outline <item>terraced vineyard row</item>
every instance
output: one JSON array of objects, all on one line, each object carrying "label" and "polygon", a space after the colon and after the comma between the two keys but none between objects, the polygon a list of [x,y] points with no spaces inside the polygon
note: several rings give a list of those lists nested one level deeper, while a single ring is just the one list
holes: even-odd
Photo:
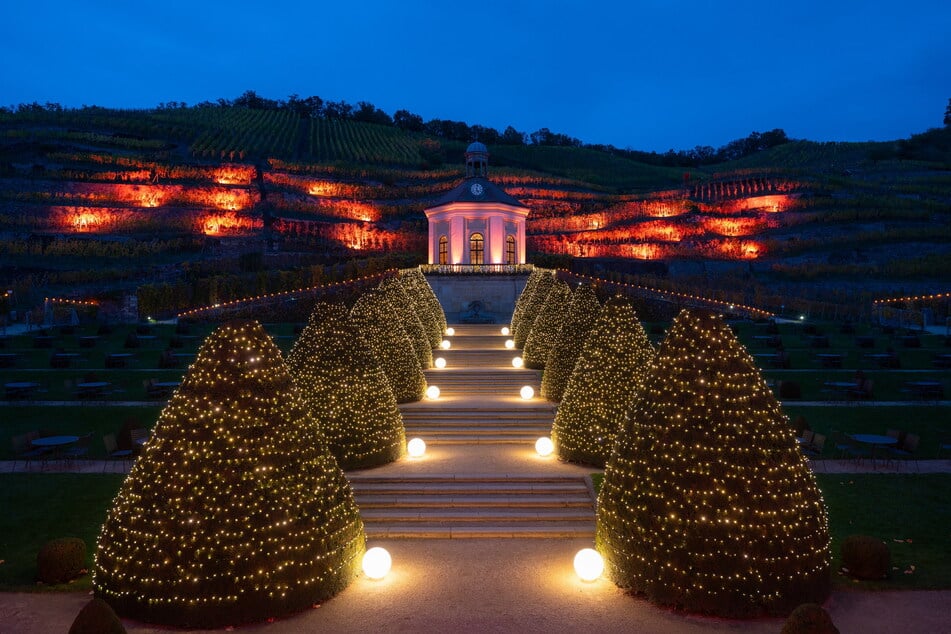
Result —
[{"label": "terraced vineyard row", "polygon": [[318,162],[328,162],[339,161],[355,163],[415,164],[419,161],[417,145],[414,139],[396,128],[346,120],[330,119],[312,119],[310,128],[311,132],[308,149],[311,159]]},{"label": "terraced vineyard row", "polygon": [[191,146],[190,151],[195,156],[206,156],[215,158],[242,159],[250,155],[269,156],[291,156],[296,148],[299,123],[299,118],[293,113],[280,111],[232,108],[228,109],[204,109],[210,128],[200,135]]}]

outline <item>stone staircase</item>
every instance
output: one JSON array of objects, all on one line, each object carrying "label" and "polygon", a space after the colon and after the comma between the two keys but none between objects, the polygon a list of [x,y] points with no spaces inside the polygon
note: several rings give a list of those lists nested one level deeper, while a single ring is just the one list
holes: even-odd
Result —
[{"label": "stone staircase", "polygon": [[[594,496],[587,476],[544,473],[494,473],[382,474],[369,471],[349,475],[369,538],[541,538],[592,537],[594,532]],[[525,385],[531,385],[538,394],[540,378],[538,371],[512,368],[511,359],[521,352],[505,349],[499,325],[457,325],[450,350],[433,351],[447,360],[447,368],[426,370],[428,384],[440,386],[441,398],[400,405],[408,438],[422,437],[428,445],[448,445],[463,451],[466,445],[499,445],[499,451],[516,444],[530,449],[538,437],[549,434],[555,411],[552,404],[542,399],[522,400],[518,392]]]},{"label": "stone staircase", "polygon": [[594,511],[593,498],[586,478],[580,476],[455,474],[420,475],[396,478],[359,474],[349,477],[369,538],[548,538],[591,537],[594,529]]}]

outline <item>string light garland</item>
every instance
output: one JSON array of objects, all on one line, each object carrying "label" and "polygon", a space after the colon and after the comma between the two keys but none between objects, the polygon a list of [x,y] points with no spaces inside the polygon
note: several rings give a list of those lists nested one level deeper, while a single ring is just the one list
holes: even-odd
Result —
[{"label": "string light garland", "polygon": [[503,332],[507,337],[510,333],[514,338],[519,323],[523,317],[526,307],[534,293],[537,285],[543,275],[551,275],[546,269],[534,268],[530,274],[525,286],[516,301],[510,324],[509,332]]},{"label": "string light garland", "polygon": [[570,301],[571,293],[570,287],[563,281],[556,279],[545,301],[544,305],[534,322],[530,333],[525,342],[522,356],[526,367],[536,369],[544,369],[550,352],[554,346],[556,338],[565,318],[567,305]]},{"label": "string light garland", "polygon": [[306,326],[288,356],[288,366],[313,418],[327,441],[329,449],[343,469],[367,468],[393,462],[404,454],[405,432],[401,414],[384,371],[355,326],[351,323],[345,305],[318,302]]},{"label": "string light garland", "polygon": [[660,347],[642,391],[633,406],[608,463],[598,501],[596,544],[606,561],[606,572],[618,586],[646,595],[653,602],[683,610],[727,617],[749,617],[764,614],[784,614],[803,602],[823,603],[830,590],[830,545],[826,509],[813,474],[796,441],[791,425],[749,355],[720,317],[706,311],[682,310]]},{"label": "string light garland", "polygon": [[523,311],[514,330],[514,340],[516,348],[523,348],[538,315],[544,305],[550,291],[556,281],[553,273],[549,270],[538,269],[540,276],[531,292],[531,296],[526,299]]},{"label": "string light garland", "polygon": [[592,287],[586,284],[577,286],[572,293],[565,320],[554,341],[546,362],[540,390],[541,396],[553,402],[561,401],[571,375],[585,342],[601,311],[601,305]]},{"label": "string light garland", "polygon": [[397,313],[414,349],[418,362],[423,370],[431,368],[433,360],[432,351],[427,334],[415,309],[415,304],[411,299],[400,282],[395,278],[386,278],[380,282],[379,289],[384,295],[389,303]]},{"label": "string light garland", "polygon": [[603,467],[610,456],[614,441],[626,418],[627,413],[641,389],[654,355],[654,350],[628,298],[616,295],[606,303],[582,349],[567,385],[553,423],[552,436],[559,458],[568,461],[585,463]]},{"label": "string light garland", "polygon": [[951,299],[951,293],[937,293],[939,294],[909,296],[893,298],[882,298],[873,300],[872,305],[886,305],[894,303],[903,303],[921,301],[928,301],[947,300]]},{"label": "string light garland", "polygon": [[417,401],[423,398],[426,387],[426,381],[412,344],[395,311],[382,292],[376,289],[371,289],[363,294],[356,302],[351,310],[350,317],[366,340],[375,357],[379,361],[388,380],[398,403]]},{"label": "string light garland", "polygon": [[99,305],[99,300],[85,300],[66,298],[47,297],[43,299],[47,303],[54,304],[73,305],[93,307]]},{"label": "string light garland", "polygon": [[363,525],[350,487],[295,386],[278,348],[258,322],[238,321],[221,326],[206,339],[178,389],[160,415],[151,436],[115,498],[99,536],[93,575],[94,592],[124,617],[172,626],[211,628],[262,620],[302,610],[341,591],[358,572],[365,545]]}]

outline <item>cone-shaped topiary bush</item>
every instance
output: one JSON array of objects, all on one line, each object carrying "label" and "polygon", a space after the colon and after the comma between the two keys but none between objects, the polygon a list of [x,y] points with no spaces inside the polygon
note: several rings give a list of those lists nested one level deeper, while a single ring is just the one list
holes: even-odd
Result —
[{"label": "cone-shaped topiary bush", "polygon": [[391,462],[401,457],[405,450],[405,434],[401,415],[385,373],[357,329],[350,321],[346,308],[339,304],[317,303],[309,322],[288,356],[288,366],[315,422],[326,439],[330,450],[343,469],[365,468]]},{"label": "cone-shaped topiary bush", "polygon": [[544,269],[538,268],[534,268],[529,276],[525,286],[516,301],[510,323],[510,330],[513,335],[517,329],[517,326],[523,315],[526,307],[542,275],[548,273]]},{"label": "cone-shaped topiary bush", "polygon": [[429,309],[435,318],[439,329],[437,345],[444,335],[447,325],[445,314],[441,305],[434,291],[425,276],[419,268],[409,270],[406,274],[416,280],[421,300]]},{"label": "cone-shaped topiary bush", "polygon": [[548,295],[556,280],[551,271],[544,271],[535,286],[530,297],[526,300],[522,314],[519,319],[517,327],[514,332],[514,342],[516,348],[523,348],[538,315],[544,305]]},{"label": "cone-shaped topiary bush", "polygon": [[399,316],[400,322],[409,337],[422,370],[432,367],[432,346],[420,320],[415,311],[413,302],[396,277],[390,277],[381,281],[379,288]]},{"label": "cone-shaped topiary bush", "polygon": [[826,509],[814,477],[795,440],[791,426],[751,358],[719,316],[702,311],[682,310],[657,353],[645,385],[619,435],[605,473],[597,513],[597,547],[605,558],[607,574],[620,586],[643,594],[656,603],[693,612],[733,617],[786,613],[803,602],[821,603],[829,594],[830,554]]},{"label": "cone-shaped topiary bush", "polygon": [[526,367],[537,369],[545,369],[549,353],[554,346],[557,335],[565,319],[571,295],[570,287],[564,281],[556,280],[550,291],[543,307],[535,320],[530,333],[525,343],[522,356]]},{"label": "cone-shaped topiary bush", "polygon": [[350,316],[352,321],[366,340],[385,373],[398,403],[420,400],[425,393],[426,381],[413,346],[400,321],[398,314],[380,290],[373,289],[364,293],[353,306]]},{"label": "cone-shaped topiary bush", "polygon": [[95,592],[121,615],[148,622],[187,627],[215,627],[261,620],[302,610],[341,591],[358,570],[365,543],[363,525],[348,482],[330,452],[296,387],[276,345],[256,321],[236,321],[217,328],[204,342],[181,385],[162,412],[150,438],[115,499],[100,533],[93,578]]},{"label": "cone-shaped topiary bush", "polygon": [[562,400],[563,394],[585,342],[601,311],[601,305],[591,285],[578,285],[572,293],[564,323],[556,336],[554,344],[549,353],[541,386],[541,395],[550,401],[557,402]]},{"label": "cone-shaped topiary bush", "polygon": [[426,278],[420,279],[421,275],[417,276],[404,271],[398,279],[404,290],[411,299],[413,308],[420,320],[424,329],[430,350],[437,348],[441,341],[443,333],[438,318],[428,300],[422,285]]},{"label": "cone-shaped topiary bush", "polygon": [[92,598],[78,613],[69,630],[68,634],[126,634],[126,630],[119,618],[107,603],[98,598]]},{"label": "cone-shaped topiary bush", "polygon": [[587,463],[603,467],[611,453],[616,435],[626,419],[627,413],[639,392],[654,356],[654,350],[628,299],[619,296],[611,299],[606,303],[579,356],[554,420],[552,437],[558,456],[564,460]]}]

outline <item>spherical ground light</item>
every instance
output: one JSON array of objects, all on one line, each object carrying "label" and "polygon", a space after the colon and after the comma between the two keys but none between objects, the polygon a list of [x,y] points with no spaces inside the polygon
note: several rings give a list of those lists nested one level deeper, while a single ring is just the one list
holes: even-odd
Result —
[{"label": "spherical ground light", "polygon": [[525,400],[531,400],[534,396],[534,390],[532,386],[525,386],[521,388],[520,393],[521,398]]},{"label": "spherical ground light", "polygon": [[447,339],[443,339],[440,345],[441,349],[448,350],[451,346],[451,342]]},{"label": "spherical ground light", "polygon": [[514,341],[511,339],[507,339],[504,344],[506,349],[513,349],[515,346]]},{"label": "spherical ground light", "polygon": [[426,443],[420,438],[413,438],[408,442],[407,449],[408,455],[413,458],[418,458],[424,456],[426,449]]},{"label": "spherical ground light", "polygon": [[446,329],[446,335],[449,336],[454,336],[455,332],[454,328],[450,327]]},{"label": "spherical ground light", "polygon": [[599,578],[603,572],[604,566],[603,560],[601,556],[596,550],[590,548],[586,548],[579,551],[576,555],[573,563],[575,571],[582,580],[587,582],[591,582]]},{"label": "spherical ground light", "polygon": [[508,336],[510,333],[510,329],[507,327],[502,327],[501,332],[502,335],[504,336]]},{"label": "spherical ground light", "polygon": [[431,400],[435,400],[439,398],[440,394],[440,390],[438,386],[434,385],[430,385],[426,390],[426,394],[427,398]]},{"label": "spherical ground light", "polygon": [[362,560],[362,568],[367,577],[375,580],[382,579],[390,571],[392,564],[392,559],[387,550],[381,547],[375,547],[366,551]]},{"label": "spherical ground light", "polygon": [[439,357],[438,357],[434,360],[434,364],[437,369],[444,369],[446,366],[446,362],[445,358]]},{"label": "spherical ground light", "polygon": [[512,359],[512,366],[515,368],[522,368],[524,363],[522,358],[517,356]]},{"label": "spherical ground light", "polygon": [[538,455],[542,457],[548,457],[553,453],[554,447],[552,440],[548,437],[539,437],[535,444],[535,449]]}]

